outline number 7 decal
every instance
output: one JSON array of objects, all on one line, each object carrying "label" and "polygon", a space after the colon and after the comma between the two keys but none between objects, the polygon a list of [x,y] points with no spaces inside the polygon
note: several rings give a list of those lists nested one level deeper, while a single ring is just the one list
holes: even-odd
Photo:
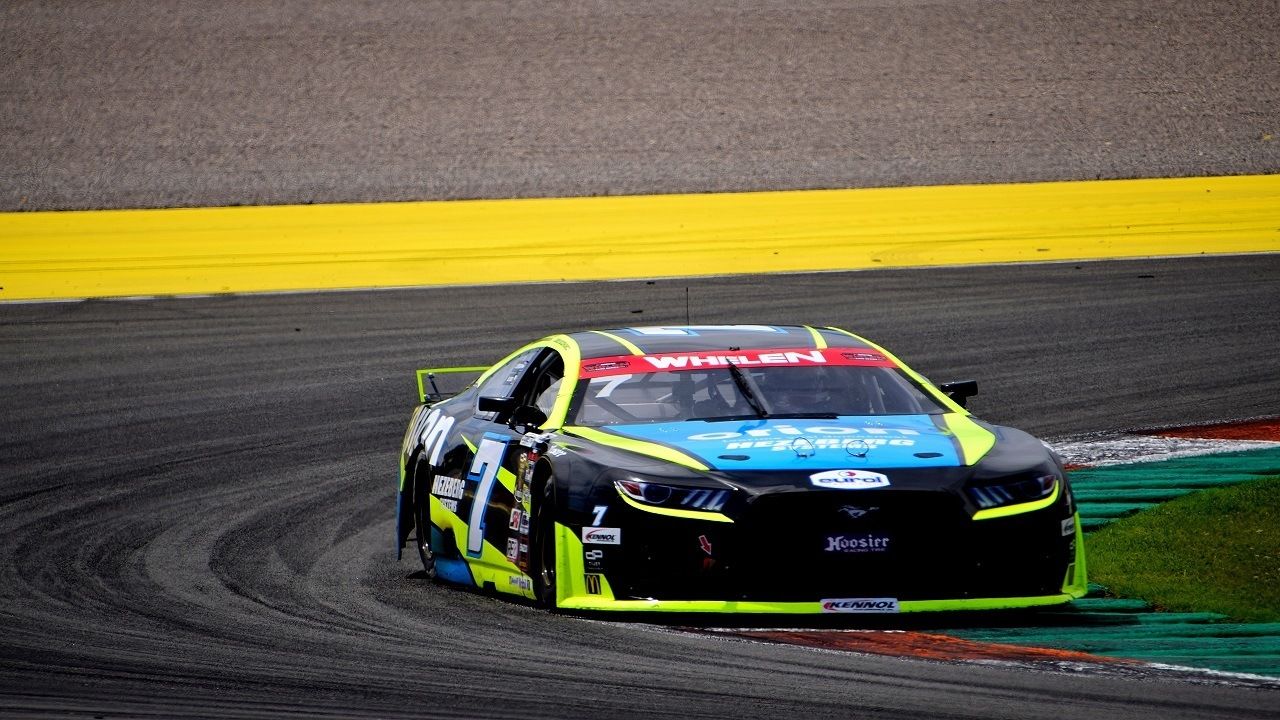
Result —
[{"label": "number 7 decal", "polygon": [[477,449],[467,476],[468,481],[478,482],[472,502],[468,524],[467,554],[472,557],[480,557],[482,552],[485,522],[485,515],[496,478],[510,440],[504,436],[486,434]]}]

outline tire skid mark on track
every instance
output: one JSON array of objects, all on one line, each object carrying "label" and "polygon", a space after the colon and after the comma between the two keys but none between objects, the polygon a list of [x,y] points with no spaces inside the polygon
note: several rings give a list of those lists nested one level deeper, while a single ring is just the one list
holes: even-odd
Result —
[{"label": "tire skid mark on track", "polygon": [[[1260,697],[1221,686],[1146,683],[1139,677],[1027,673],[1011,666],[935,663],[679,634],[557,615],[415,579],[413,562],[395,564],[389,544],[395,451],[413,394],[411,367],[426,359],[460,363],[493,358],[510,343],[577,323],[593,327],[632,320],[631,309],[643,309],[646,323],[683,320],[685,283],[621,283],[608,286],[506,288],[500,298],[469,290],[4,307],[0,380],[8,404],[0,419],[6,463],[3,493],[50,489],[0,506],[0,528],[12,548],[0,565],[0,616],[7,628],[0,646],[0,706],[24,704],[45,715],[62,706],[137,715],[141,707],[164,716],[260,716],[290,713],[327,717],[475,716],[848,717],[976,716],[991,718],[1080,718],[1138,710],[1170,717],[1256,717],[1266,705]],[[1276,260],[1219,258],[1070,268],[1044,266],[981,270],[771,278],[769,304],[761,304],[759,282],[728,280],[691,282],[700,322],[725,322],[753,312],[769,323],[816,311],[829,323],[860,317],[868,334],[898,337],[931,376],[990,375],[990,347],[999,347],[1003,378],[986,385],[978,401],[1003,410],[1007,424],[1057,423],[1045,435],[1105,425],[1117,406],[1090,399],[1046,414],[1016,399],[1028,392],[1086,365],[1067,348],[1047,361],[1040,333],[987,310],[986,300],[956,300],[985,288],[1073,327],[1076,310],[1062,308],[1062,283],[1094,278],[1085,296],[1109,302],[1133,273],[1153,267],[1180,286],[1207,262],[1225,280],[1178,293],[1189,312],[1210,312],[1223,292],[1253,293],[1235,277],[1280,266]],[[1186,399],[1209,413],[1227,412],[1253,399],[1218,381],[1198,382]],[[1151,349],[1102,340],[1108,371],[1147,361]],[[1258,358],[1230,336],[1214,341],[1237,366],[1272,384]],[[1131,339],[1140,319],[1105,333]],[[931,298],[944,285],[945,307]]]}]

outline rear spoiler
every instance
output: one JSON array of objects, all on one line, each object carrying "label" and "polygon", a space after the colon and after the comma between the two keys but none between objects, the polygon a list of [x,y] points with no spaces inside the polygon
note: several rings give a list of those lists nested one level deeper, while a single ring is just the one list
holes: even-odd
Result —
[{"label": "rear spoiler", "polygon": [[[457,394],[456,392],[450,393],[441,392],[437,386],[434,379],[436,375],[463,373],[478,373],[489,369],[489,366],[466,366],[464,367],[452,367],[420,369],[416,371],[416,379],[419,398],[421,403],[434,403]],[[424,385],[424,378],[429,387]]]}]

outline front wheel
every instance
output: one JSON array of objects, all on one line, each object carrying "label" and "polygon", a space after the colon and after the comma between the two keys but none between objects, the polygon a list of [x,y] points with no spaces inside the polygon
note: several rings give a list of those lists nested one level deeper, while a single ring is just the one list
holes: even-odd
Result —
[{"label": "front wheel", "polygon": [[535,598],[538,605],[545,608],[555,609],[557,600],[556,577],[555,508],[555,476],[548,476],[533,499],[531,527],[532,562],[531,573],[534,585]]}]

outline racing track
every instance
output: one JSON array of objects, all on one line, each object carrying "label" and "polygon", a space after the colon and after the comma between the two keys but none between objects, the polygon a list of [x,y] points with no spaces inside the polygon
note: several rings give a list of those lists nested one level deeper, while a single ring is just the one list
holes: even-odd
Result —
[{"label": "racing track", "polygon": [[[585,621],[431,584],[413,576],[416,559],[395,563],[391,549],[393,458],[414,393],[411,369],[427,363],[456,364],[493,358],[513,342],[560,328],[684,321],[684,283],[675,281],[75,303],[5,306],[2,315],[0,451],[6,459],[0,527],[7,551],[0,572],[5,638],[0,648],[0,713],[78,714],[393,716],[431,714],[495,717],[625,716],[1091,718],[1103,716],[1260,717],[1276,711],[1276,691],[838,654],[656,631],[652,627]],[[689,282],[694,321],[824,322],[859,328],[935,379],[977,377],[983,382],[977,413],[1051,436],[1153,423],[1208,420],[1274,412],[1280,378],[1274,353],[1259,352],[1259,338],[1280,337],[1280,255],[790,276]]]},{"label": "racing track", "polygon": [[[549,331],[597,325],[684,321],[685,282],[661,282],[0,306],[0,715],[129,716],[823,717],[970,718],[1263,717],[1276,714],[1276,691],[1121,675],[1100,676],[835,654],[573,619],[421,582],[389,549],[394,455],[412,397],[414,367],[489,360],[517,342]],[[5,210],[706,191],[1264,173],[1280,170],[1275,1],[892,2],[699,4],[239,2],[68,4],[15,0],[0,6],[0,204]],[[1280,257],[1261,256],[689,281],[694,322],[831,322],[867,333],[937,380],[975,376],[984,384],[976,412],[1047,435],[1277,413]]]}]

